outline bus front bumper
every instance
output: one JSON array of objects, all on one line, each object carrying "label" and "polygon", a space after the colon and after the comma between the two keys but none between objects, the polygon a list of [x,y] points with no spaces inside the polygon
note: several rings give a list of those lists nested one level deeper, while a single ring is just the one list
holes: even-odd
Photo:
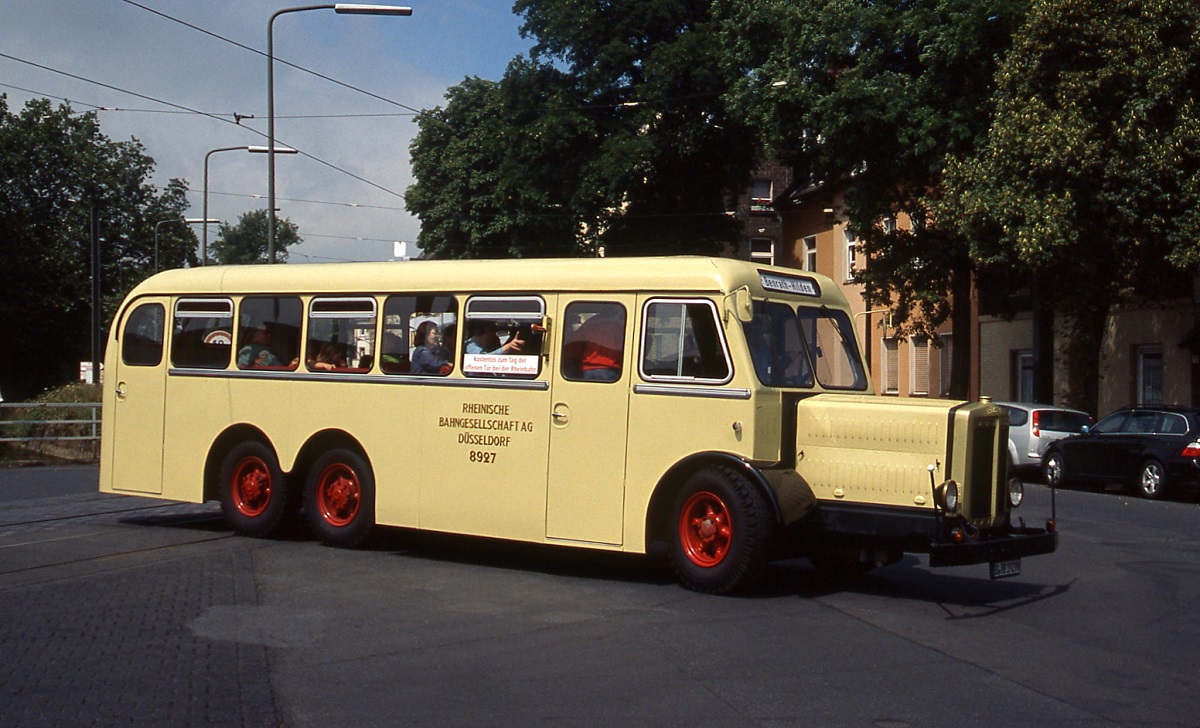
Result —
[{"label": "bus front bumper", "polygon": [[957,543],[936,543],[930,546],[929,561],[930,567],[944,567],[1009,561],[1025,557],[1053,553],[1057,548],[1058,532],[1037,528],[1011,529],[1005,534]]}]

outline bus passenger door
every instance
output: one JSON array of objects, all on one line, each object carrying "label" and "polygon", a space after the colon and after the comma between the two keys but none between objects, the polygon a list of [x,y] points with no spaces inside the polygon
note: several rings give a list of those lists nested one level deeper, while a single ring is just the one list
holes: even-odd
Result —
[{"label": "bus passenger door", "polygon": [[116,355],[107,357],[112,370],[104,373],[105,378],[114,377],[112,433],[107,433],[113,440],[111,469],[113,490],[160,494],[162,489],[163,442],[167,359],[164,343],[167,299],[144,299],[124,318]]},{"label": "bus passenger door", "polygon": [[595,295],[561,301],[556,320],[558,349],[553,358],[550,452],[546,523],[546,538],[619,545],[623,542],[624,492],[630,379],[633,375],[631,334],[636,312],[634,295]]}]

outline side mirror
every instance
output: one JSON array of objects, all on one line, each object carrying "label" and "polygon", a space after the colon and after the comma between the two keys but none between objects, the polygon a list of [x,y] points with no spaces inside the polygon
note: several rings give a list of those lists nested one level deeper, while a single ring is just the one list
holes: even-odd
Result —
[{"label": "side mirror", "polygon": [[748,323],[754,320],[752,297],[748,286],[742,286],[733,292],[732,301],[735,315],[740,322],[744,323]]},{"label": "side mirror", "polygon": [[1086,435],[1090,433],[1091,429],[1092,428],[1088,425],[1083,425],[1081,429],[1081,434],[1082,434]]}]

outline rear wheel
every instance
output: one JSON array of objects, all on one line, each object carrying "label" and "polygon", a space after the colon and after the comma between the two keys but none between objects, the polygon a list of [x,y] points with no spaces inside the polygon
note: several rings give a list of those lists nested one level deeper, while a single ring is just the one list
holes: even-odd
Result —
[{"label": "rear wheel", "polygon": [[285,477],[271,448],[258,441],[247,441],[236,446],[225,456],[219,474],[219,496],[223,513],[235,532],[241,535],[263,537],[275,534],[281,527],[288,509],[289,494],[285,481]]},{"label": "rear wheel", "polygon": [[305,489],[305,508],[310,526],[321,541],[330,545],[350,548],[359,545],[367,536],[374,525],[374,482],[372,470],[364,457],[351,449],[337,448],[322,455],[310,470]]},{"label": "rear wheel", "polygon": [[729,468],[714,466],[700,471],[689,478],[676,496],[669,521],[671,563],[680,581],[685,586],[699,592],[725,594],[751,581],[759,575],[766,562],[773,530],[768,504],[760,491],[745,478]]},{"label": "rear wheel", "polygon": [[1138,494],[1145,498],[1153,500],[1159,498],[1165,489],[1167,483],[1165,470],[1162,464],[1156,460],[1147,460],[1140,469],[1136,487]]},{"label": "rear wheel", "polygon": [[1056,450],[1046,454],[1043,466],[1043,474],[1048,485],[1052,487],[1060,487],[1065,485],[1066,480],[1064,468],[1064,461],[1061,453]]}]

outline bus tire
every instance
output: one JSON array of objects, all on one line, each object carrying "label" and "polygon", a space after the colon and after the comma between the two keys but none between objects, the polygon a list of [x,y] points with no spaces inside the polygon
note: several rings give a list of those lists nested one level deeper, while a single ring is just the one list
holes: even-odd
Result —
[{"label": "bus tire", "polygon": [[251,440],[239,444],[229,451],[224,458],[219,472],[219,497],[223,514],[235,532],[242,536],[267,537],[276,534],[284,523],[290,495],[286,483],[286,479],[271,448],[259,441]]},{"label": "bus tire", "polygon": [[374,505],[375,493],[373,473],[366,459],[356,451],[337,447],[327,452],[318,459],[310,470],[305,489],[305,508],[310,526],[318,538],[327,545],[352,548],[362,543],[369,534],[374,525]]},{"label": "bus tire", "polygon": [[773,528],[768,504],[760,491],[745,478],[727,467],[710,466],[692,475],[676,495],[668,524],[670,559],[679,581],[687,588],[704,593],[725,594],[751,582],[760,575],[767,560]]}]

